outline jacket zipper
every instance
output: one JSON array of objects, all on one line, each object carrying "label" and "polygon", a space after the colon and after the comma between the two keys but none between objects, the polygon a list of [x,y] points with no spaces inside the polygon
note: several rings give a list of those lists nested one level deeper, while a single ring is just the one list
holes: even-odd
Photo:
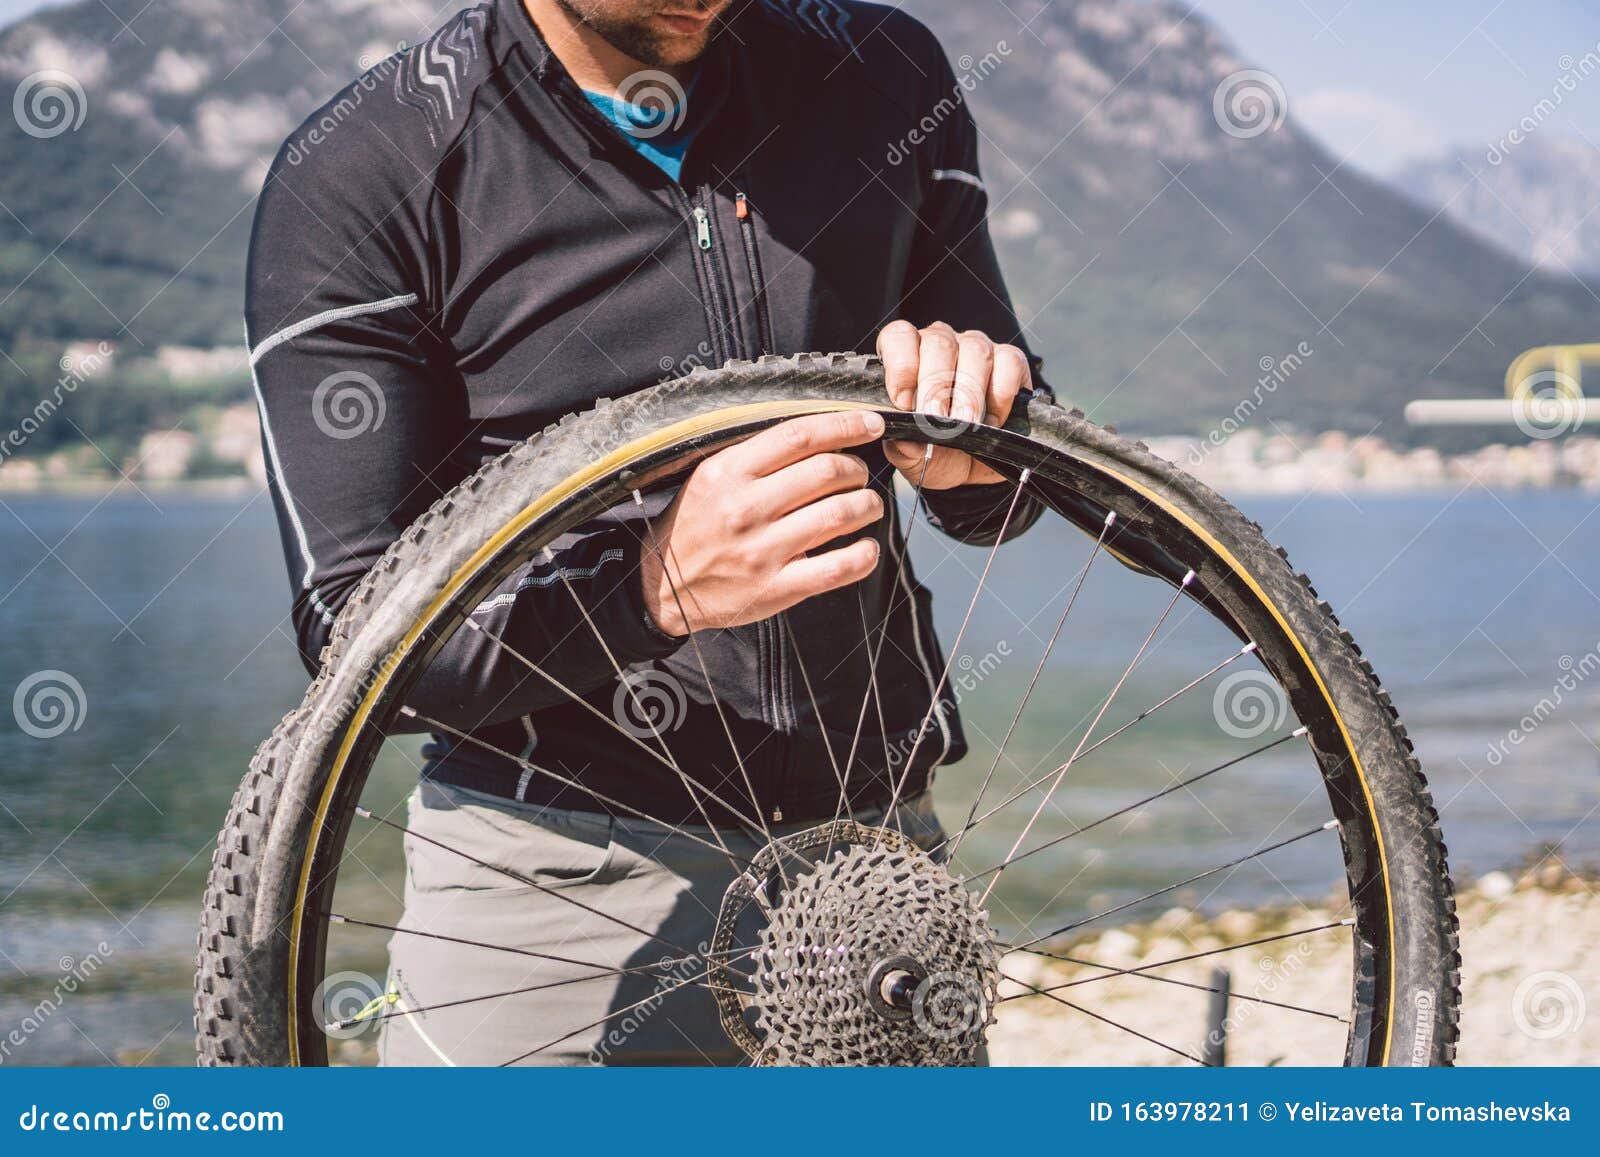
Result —
[{"label": "jacket zipper", "polygon": [[754,306],[761,354],[776,353],[763,273],[759,255],[754,215],[745,193],[739,191],[736,195],[736,216],[740,224],[740,231],[754,294]]},{"label": "jacket zipper", "polygon": [[[668,190],[693,237],[695,270],[702,290],[702,303],[714,358],[720,363],[733,359],[744,345],[730,292],[725,289],[718,271],[714,248],[714,226],[709,208],[714,194],[709,184],[702,183],[692,199],[679,182],[668,180]],[[753,224],[744,194],[739,193],[737,211],[747,261],[750,267],[756,302],[758,337],[765,353],[774,347]],[[774,724],[781,727],[783,718],[793,719],[792,709],[784,705],[782,691],[786,669],[781,625],[761,623],[761,643],[770,638],[775,647],[760,646],[771,686],[780,689],[770,705]],[[599,128],[598,114],[578,94],[567,94],[577,108],[580,121],[586,116],[594,139],[614,144]],[[787,764],[792,761],[781,754],[774,770],[772,821],[782,822],[781,795]]]},{"label": "jacket zipper", "polygon": [[711,223],[706,209],[693,201],[678,183],[672,181],[669,185],[671,195],[678,206],[681,214],[695,241],[694,256],[695,269],[703,290],[702,302],[713,355],[719,365],[734,356],[724,339],[725,330],[722,320],[722,298],[714,261],[708,256],[713,246]]}]

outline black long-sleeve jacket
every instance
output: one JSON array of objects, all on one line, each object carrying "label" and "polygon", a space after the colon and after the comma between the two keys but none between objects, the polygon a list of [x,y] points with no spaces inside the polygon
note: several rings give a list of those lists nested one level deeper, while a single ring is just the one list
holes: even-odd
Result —
[{"label": "black long-sleeve jacket", "polygon": [[[711,44],[695,92],[713,101],[677,184],[643,157],[584,98],[516,0],[498,0],[460,12],[433,36],[372,68],[298,128],[278,154],[260,198],[250,255],[246,326],[272,485],[294,588],[294,620],[303,657],[312,666],[352,588],[430,502],[492,457],[563,416],[708,363],[799,350],[868,350],[887,321],[945,322],[1022,342],[987,232],[976,135],[961,86],[932,34],[889,7],[824,0],[741,0]],[[943,668],[926,593],[906,569],[897,583],[893,519],[879,527],[885,561],[863,585],[804,603],[782,619],[697,636],[701,654],[657,631],[642,608],[637,512],[620,511],[557,542],[554,563],[533,559],[476,611],[479,626],[447,643],[412,699],[418,712],[472,733],[482,744],[435,736],[432,773],[475,788],[564,806],[603,808],[595,799],[485,749],[498,748],[675,823],[699,816],[675,778],[626,734],[598,721],[490,639],[500,636],[609,715],[635,710],[567,587],[577,592],[618,660],[672,681],[665,737],[686,772],[744,796],[740,771],[711,700],[714,686],[764,813],[798,819],[832,814],[839,787],[833,765],[852,745],[870,675],[861,617],[886,628],[876,670],[880,699],[867,714],[850,783],[858,804],[886,798],[900,761],[916,746],[907,795],[965,748],[948,690],[923,743],[914,741]],[[991,542],[1009,496],[977,487],[926,496],[930,521],[958,539]],[[867,456],[886,493],[891,473],[876,451]],[[1038,511],[1023,510],[1012,521],[1020,531]]]}]

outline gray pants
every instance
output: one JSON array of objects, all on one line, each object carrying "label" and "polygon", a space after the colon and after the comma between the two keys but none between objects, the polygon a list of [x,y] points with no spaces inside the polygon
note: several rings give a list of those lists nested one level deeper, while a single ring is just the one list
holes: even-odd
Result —
[{"label": "gray pants", "polygon": [[[390,990],[399,994],[381,1033],[380,1058],[385,1065],[728,1065],[746,1060],[721,1029],[712,992],[696,982],[704,968],[696,961],[660,965],[709,948],[722,895],[736,871],[722,851],[660,824],[518,803],[425,780],[408,801],[410,831],[539,883],[536,889],[421,839],[406,838],[407,879],[402,927],[434,935],[397,932],[390,938]],[[901,803],[893,820],[925,849],[944,839],[928,793]],[[734,830],[719,832],[733,854],[750,859],[761,844]],[[884,823],[880,809],[856,814],[864,824]],[[708,828],[685,830],[710,840]]]}]

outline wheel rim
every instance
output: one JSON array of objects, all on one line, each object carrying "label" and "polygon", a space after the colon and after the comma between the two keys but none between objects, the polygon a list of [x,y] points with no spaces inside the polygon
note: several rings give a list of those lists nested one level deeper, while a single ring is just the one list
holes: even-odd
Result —
[{"label": "wheel rim", "polygon": [[[1257,615],[1276,620],[1282,636],[1269,648],[1254,638],[1258,651],[1300,657],[1300,670],[1272,672],[1296,685],[1287,695],[1326,779],[1335,819],[1339,820],[1354,924],[1354,988],[1346,1057],[1350,1063],[1385,1063],[1390,1053],[1389,1009],[1393,987],[1392,899],[1379,819],[1354,741],[1304,645],[1263,589],[1227,550],[1172,499],[1097,462],[1003,431],[933,423],[939,442],[976,453],[1015,480],[1024,473],[1054,512],[1093,534],[1106,554],[1173,582],[1195,566],[1210,573],[1190,584],[1208,611],[1243,637],[1250,637],[1236,609],[1257,603]],[[869,406],[835,401],[769,403],[720,410],[636,440],[532,504],[467,562],[414,624],[392,665],[377,673],[350,719],[317,809],[301,871],[299,901],[294,905],[289,982],[290,1047],[296,1063],[326,1063],[326,1040],[311,1000],[325,971],[328,923],[311,913],[327,913],[355,805],[387,729],[428,658],[457,628],[476,599],[561,530],[627,500],[631,492],[659,484],[705,453],[794,415]],[[882,410],[890,437],[926,441],[929,422]],[[1006,860],[1000,870],[1044,850],[1018,839],[1019,860]],[[1126,511],[1116,535],[1105,534],[1105,514]],[[1025,946],[1032,948],[1055,939],[1047,933]],[[1132,904],[1079,921],[1086,925]]]}]

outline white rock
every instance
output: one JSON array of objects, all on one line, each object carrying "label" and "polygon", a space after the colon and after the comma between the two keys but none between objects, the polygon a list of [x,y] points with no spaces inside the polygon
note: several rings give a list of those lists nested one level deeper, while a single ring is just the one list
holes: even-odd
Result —
[{"label": "white rock", "polygon": [[1090,958],[1100,962],[1108,961],[1115,962],[1131,961],[1139,951],[1139,941],[1129,933],[1118,929],[1113,929],[1105,933],[1096,941]]},{"label": "white rock", "polygon": [[1500,900],[1510,895],[1515,890],[1515,883],[1509,875],[1500,871],[1492,871],[1481,877],[1477,884],[1477,889],[1482,895],[1491,900]]}]

